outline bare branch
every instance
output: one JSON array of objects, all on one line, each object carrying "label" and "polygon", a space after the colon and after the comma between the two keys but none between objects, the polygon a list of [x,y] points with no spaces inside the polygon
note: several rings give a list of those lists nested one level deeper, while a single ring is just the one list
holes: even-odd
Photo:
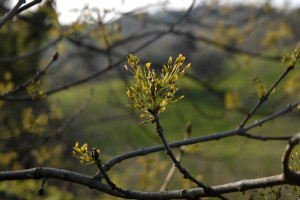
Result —
[{"label": "bare branch", "polygon": [[[11,180],[37,179],[46,178],[52,178],[75,183],[89,187],[103,192],[115,196],[122,197],[123,195],[117,191],[112,189],[110,186],[98,180],[85,175],[70,171],[61,169],[49,168],[35,168],[31,169],[15,171],[0,172],[0,181]],[[283,173],[278,175],[263,178],[242,180],[237,182],[230,183],[211,187],[215,192],[217,194],[223,194],[235,192],[243,192],[250,189],[260,188],[272,186],[285,184],[286,183],[283,177]],[[127,199],[146,199],[150,200],[165,199],[192,199],[198,197],[205,197],[210,196],[201,188],[196,188],[192,189],[174,190],[169,191],[153,192],[146,192],[131,190],[127,190]],[[300,181],[300,177],[297,177],[298,185]]]},{"label": "bare branch", "polygon": [[246,133],[239,134],[242,136],[244,136],[248,138],[259,140],[265,141],[272,140],[288,140],[292,137],[290,136],[283,136],[279,137],[281,136],[275,137],[277,136],[271,137],[267,137],[259,136],[251,134],[244,132]]},{"label": "bare branch", "polygon": [[[144,148],[134,151],[125,153],[117,156],[110,160],[104,164],[104,169],[107,171],[111,169],[114,165],[123,161],[124,160],[135,157],[140,156],[146,155],[152,153],[164,150],[165,149],[164,145],[161,145],[157,146],[145,148]],[[241,131],[236,129],[235,130],[227,131],[228,132],[217,133],[205,136],[188,139],[167,144],[172,148],[177,148],[186,145],[194,144],[207,141],[218,140],[235,135],[238,135]]]},{"label": "bare branch", "polygon": [[[173,164],[166,177],[165,180],[162,185],[160,189],[160,191],[166,190],[166,188],[173,176],[175,172],[176,168],[177,167]],[[186,148],[186,146],[182,146],[180,149],[180,150],[177,156],[176,155],[176,159],[180,162],[181,159],[183,155]],[[190,137],[191,131],[191,125],[190,122],[187,126],[186,133],[185,131],[184,139],[188,139]]]},{"label": "bare branch", "polygon": [[[250,139],[267,140],[287,140],[291,137],[289,136],[275,137],[266,137],[256,136],[248,134],[242,130],[238,129],[228,131],[219,133],[215,133],[210,135],[193,138],[188,139],[174,142],[167,144],[172,148],[178,148],[182,146],[194,144],[204,142],[216,140],[218,140],[236,135],[238,136],[249,137]],[[113,158],[104,164],[104,168],[106,171],[110,170],[113,166],[127,159],[146,155],[151,153],[158,152],[164,150],[164,146],[163,145],[160,145],[156,146],[145,148],[125,153],[117,156]]]},{"label": "bare branch", "polygon": [[46,178],[42,178],[42,181],[41,186],[39,190],[39,195],[42,196],[43,196],[44,192],[44,186],[46,182]]},{"label": "bare branch", "polygon": [[42,0],[32,0],[31,2],[25,5],[18,9],[17,14],[18,14],[24,11],[25,10],[26,10],[33,6],[42,2]]},{"label": "bare branch", "polygon": [[117,187],[115,183],[113,183],[111,179],[109,177],[105,170],[104,171],[103,167],[101,163],[101,159],[97,156],[99,156],[96,150],[94,148],[93,153],[96,153],[97,157],[97,162],[96,164],[98,168],[99,169],[102,176],[111,187],[113,191],[114,190],[115,190],[125,195],[122,197],[126,198],[127,194],[127,191],[126,191],[121,188]]},{"label": "bare branch", "polygon": [[31,169],[16,171],[11,171],[5,172],[1,171],[0,174],[0,180],[15,180],[34,179],[49,178],[53,178],[70,182],[76,183],[90,187],[115,196],[121,196],[120,193],[115,190],[112,190],[110,186],[90,177],[74,172],[69,171],[61,169],[49,168],[35,168]]},{"label": "bare branch", "polygon": [[288,106],[280,111],[277,112],[261,120],[257,121],[256,121],[252,124],[244,128],[245,131],[247,131],[258,126],[262,126],[265,123],[278,117],[287,113],[292,112],[292,110],[298,106],[300,102],[300,100],[296,102],[296,103],[288,105]]}]

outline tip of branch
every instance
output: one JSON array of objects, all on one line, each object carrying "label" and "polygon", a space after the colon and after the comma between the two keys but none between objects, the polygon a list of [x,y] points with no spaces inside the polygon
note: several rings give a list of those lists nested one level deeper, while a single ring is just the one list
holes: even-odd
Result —
[{"label": "tip of branch", "polygon": [[59,55],[57,51],[55,52],[54,52],[52,56],[52,60],[55,61],[58,59]]}]

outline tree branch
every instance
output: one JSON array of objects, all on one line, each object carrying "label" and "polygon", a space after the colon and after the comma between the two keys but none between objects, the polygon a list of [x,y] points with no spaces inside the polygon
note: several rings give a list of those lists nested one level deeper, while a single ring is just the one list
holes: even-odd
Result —
[{"label": "tree branch", "polygon": [[22,4],[26,3],[26,0],[18,0],[17,4],[13,7],[14,8],[10,10],[6,15],[1,18],[0,19],[0,28],[8,21],[12,19],[17,13],[18,10]]},{"label": "tree branch", "polygon": [[288,67],[283,73],[275,82],[271,87],[266,93],[267,94],[263,94],[258,101],[250,111],[241,123],[240,122],[239,128],[244,128],[244,127],[247,122],[260,106],[266,101],[273,90],[281,81],[294,67]]},{"label": "tree branch", "polygon": [[34,0],[29,3],[25,5],[18,9],[17,13],[15,14],[18,14],[24,11],[25,10],[26,10],[33,6],[42,2],[42,0]]},{"label": "tree branch", "polygon": [[[175,172],[176,168],[177,167],[173,164],[169,171],[169,172],[166,177],[165,180],[162,185],[160,189],[160,191],[162,191],[166,190],[167,186],[172,178]],[[177,156],[176,155],[176,159],[180,162],[181,159],[183,155],[186,148],[186,146],[182,146],[180,149],[180,150]],[[191,125],[190,122],[187,126],[187,129],[184,136],[184,139],[188,139],[190,137],[191,131]]]},{"label": "tree branch", "polygon": [[[102,182],[91,177],[67,170],[51,168],[34,168],[30,169],[16,171],[0,172],[0,181],[15,180],[35,179],[48,178],[52,178],[74,183],[86,186],[90,188],[95,189],[114,196],[120,197],[124,196],[117,191],[112,189],[109,185]],[[286,183],[283,178],[283,173],[278,175],[256,179],[248,179],[226,184],[211,187],[215,192],[217,194],[223,194],[235,192],[243,192],[247,190],[272,186],[285,184]],[[126,190],[128,195],[126,198],[131,199],[145,199],[149,200],[166,199],[192,199],[196,197],[207,197],[207,193],[201,188],[196,188],[192,189],[187,189],[166,191],[156,192],[146,192],[131,190]],[[299,184],[300,179],[297,177]]]},{"label": "tree branch", "polygon": [[161,139],[166,150],[167,155],[170,157],[173,162],[175,166],[183,175],[185,179],[189,179],[190,180],[202,188],[203,188],[206,193],[210,196],[218,197],[223,200],[227,199],[222,196],[217,194],[212,190],[210,186],[206,185],[199,181],[190,174],[180,163],[176,158],[172,150],[166,140],[164,136],[163,129],[159,123],[158,112],[157,110],[153,110],[155,111],[150,111],[152,115],[154,118],[154,122],[156,129],[156,131]]},{"label": "tree branch", "polygon": [[[214,186],[210,187],[214,192],[213,196],[218,195],[235,192],[243,192],[250,189],[262,188],[267,187],[286,184],[296,185],[300,185],[300,174],[290,171],[288,164],[289,157],[292,150],[299,142],[300,138],[300,132],[290,139],[290,140],[282,157],[283,174],[275,175],[273,176],[255,179],[248,179],[226,184]],[[34,168],[32,169],[0,172],[0,181],[32,179],[53,178],[83,185],[117,197],[124,197],[124,195],[111,187],[111,186],[103,183],[99,180],[74,172],[62,169],[48,168]],[[193,189],[188,189],[167,191],[155,192],[146,192],[131,190],[126,190],[126,198],[131,199],[146,199],[150,200],[159,199],[191,199],[210,196],[203,188],[195,188]],[[104,168],[101,169],[103,172]]]},{"label": "tree branch", "polygon": [[[127,159],[139,156],[143,156],[152,153],[164,150],[165,149],[164,145],[160,145],[158,146],[144,148],[130,152],[125,153],[117,156],[110,160],[104,164],[104,169],[107,171],[111,169],[114,165],[123,161]],[[210,135],[199,137],[189,139],[175,142],[167,144],[172,148],[177,148],[186,145],[194,144],[202,142],[210,141],[215,140],[219,140],[223,138],[229,137],[234,135],[238,135],[241,131],[236,129],[230,131],[212,134]]]},{"label": "tree branch", "polygon": [[300,101],[299,99],[298,101],[293,104],[288,105],[288,106],[280,111],[277,112],[261,120],[257,121],[256,121],[252,124],[244,128],[245,131],[247,131],[258,126],[262,126],[263,124],[276,118],[282,115],[290,112],[299,105]]},{"label": "tree branch", "polygon": [[290,136],[283,136],[279,137],[281,136],[275,137],[267,137],[259,136],[247,133],[247,132],[239,134],[242,136],[248,137],[247,138],[259,140],[265,141],[270,140],[288,140],[292,137]]}]

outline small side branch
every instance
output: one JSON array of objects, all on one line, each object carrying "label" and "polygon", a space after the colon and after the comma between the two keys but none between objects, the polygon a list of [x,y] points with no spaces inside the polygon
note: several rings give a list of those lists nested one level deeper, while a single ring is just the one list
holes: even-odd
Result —
[{"label": "small side branch", "polygon": [[39,195],[42,196],[44,195],[44,186],[46,182],[46,178],[43,178],[42,181],[41,186],[39,190]]},{"label": "small side branch", "polygon": [[271,87],[266,93],[267,94],[262,95],[262,96],[250,111],[241,123],[240,122],[239,128],[244,128],[245,125],[252,116],[257,110],[268,98],[271,93],[274,89],[282,80],[294,67],[288,67],[282,74],[275,82]]},{"label": "small side branch", "polygon": [[94,148],[93,152],[95,156],[96,154],[96,158],[97,162],[96,164],[97,166],[100,171],[101,176],[105,179],[109,186],[110,185],[113,191],[114,190],[115,190],[123,194],[123,197],[126,197],[127,193],[127,191],[126,191],[121,188],[117,187],[115,183],[114,184],[112,180],[111,180],[106,172],[103,167],[101,163],[101,159],[100,159],[98,154],[96,150]]},{"label": "small side branch", "polygon": [[244,133],[239,134],[242,136],[248,137],[247,138],[259,140],[265,141],[272,140],[288,140],[292,137],[290,136],[281,136],[275,137],[277,136],[271,137],[267,137],[261,136],[250,134],[246,132]]},{"label": "small side branch", "polygon": [[257,121],[256,121],[252,124],[244,128],[245,131],[247,131],[258,126],[260,126],[267,122],[272,120],[280,116],[290,112],[299,105],[300,101],[299,99],[298,101],[293,104],[288,105],[287,107],[267,117],[261,120]]},{"label": "small side branch", "polygon": [[29,3],[25,5],[18,9],[17,13],[15,14],[18,14],[24,11],[25,10],[26,10],[35,5],[42,2],[42,0],[34,0]]}]

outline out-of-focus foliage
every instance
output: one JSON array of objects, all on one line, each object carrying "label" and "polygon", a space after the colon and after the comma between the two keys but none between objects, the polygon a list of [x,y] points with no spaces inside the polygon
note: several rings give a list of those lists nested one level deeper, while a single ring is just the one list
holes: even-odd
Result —
[{"label": "out-of-focus foliage", "polygon": [[265,36],[262,41],[263,46],[266,47],[270,48],[273,47],[278,46],[280,42],[282,42],[284,39],[288,39],[292,37],[292,34],[290,26],[289,26],[284,22],[280,21],[278,25],[278,29],[276,30],[268,30],[265,35]]},{"label": "out-of-focus foliage", "polygon": [[223,21],[219,21],[217,24],[216,29],[216,41],[217,41],[223,44],[228,44],[232,45],[239,44],[243,42],[244,38],[243,34],[239,31],[239,29],[233,26],[229,27],[225,27],[225,26]]},{"label": "out-of-focus foliage", "polygon": [[225,107],[229,109],[241,108],[242,107],[242,103],[240,94],[236,91],[232,91],[234,92],[229,92],[225,94]]},{"label": "out-of-focus foliage", "polygon": [[290,75],[289,79],[286,81],[283,87],[284,91],[289,94],[295,94],[295,92],[299,92],[297,94],[297,96],[300,96],[299,89],[300,89],[300,85],[298,84],[300,80],[300,71],[299,73],[298,71]]},{"label": "out-of-focus foliage", "polygon": [[156,178],[158,177],[165,176],[163,173],[168,165],[169,162],[165,161],[167,160],[160,160],[159,156],[155,155],[151,155],[147,157],[142,157],[138,158],[138,162],[141,166],[143,170],[139,173],[138,180],[140,184],[140,190],[151,191],[155,190],[153,189],[158,189],[163,180],[159,179]]},{"label": "out-of-focus foliage", "polygon": [[265,96],[266,92],[267,94],[267,89],[265,85],[261,83],[261,79],[260,81],[259,77],[255,77],[253,80],[253,85],[255,86],[256,90],[257,93],[260,98],[264,96]]},{"label": "out-of-focus foliage", "polygon": [[[289,166],[290,169],[294,171],[299,173],[300,169],[300,157],[298,152],[296,152],[290,156],[290,158],[292,165]],[[300,195],[300,188],[296,186],[292,186],[292,192],[295,196],[299,197]]]},{"label": "out-of-focus foliage", "polygon": [[[2,80],[4,81],[0,81],[0,94],[4,94],[12,90],[13,90],[14,86],[14,82],[12,80],[12,75],[9,71],[5,71],[3,74]],[[0,108],[4,105],[4,101],[0,100]]]},{"label": "out-of-focus foliage", "polygon": [[[13,181],[2,183],[0,185],[0,191],[4,191],[8,194],[13,194],[17,197],[21,197],[24,199],[35,199],[39,198],[38,196],[38,192],[41,186],[41,185],[40,181],[32,180],[27,180],[23,182],[17,181]],[[47,200],[62,200],[60,199],[69,200],[80,199],[73,195],[72,193],[65,190],[61,187],[53,186],[55,185],[46,184],[45,187],[45,194],[41,197],[40,198]]]},{"label": "out-of-focus foliage", "polygon": [[283,63],[286,63],[288,68],[293,67],[294,67],[296,62],[300,59],[300,48],[298,45],[298,47],[294,49],[294,50],[291,54],[289,53],[285,54],[287,55],[283,57],[282,60]]}]

